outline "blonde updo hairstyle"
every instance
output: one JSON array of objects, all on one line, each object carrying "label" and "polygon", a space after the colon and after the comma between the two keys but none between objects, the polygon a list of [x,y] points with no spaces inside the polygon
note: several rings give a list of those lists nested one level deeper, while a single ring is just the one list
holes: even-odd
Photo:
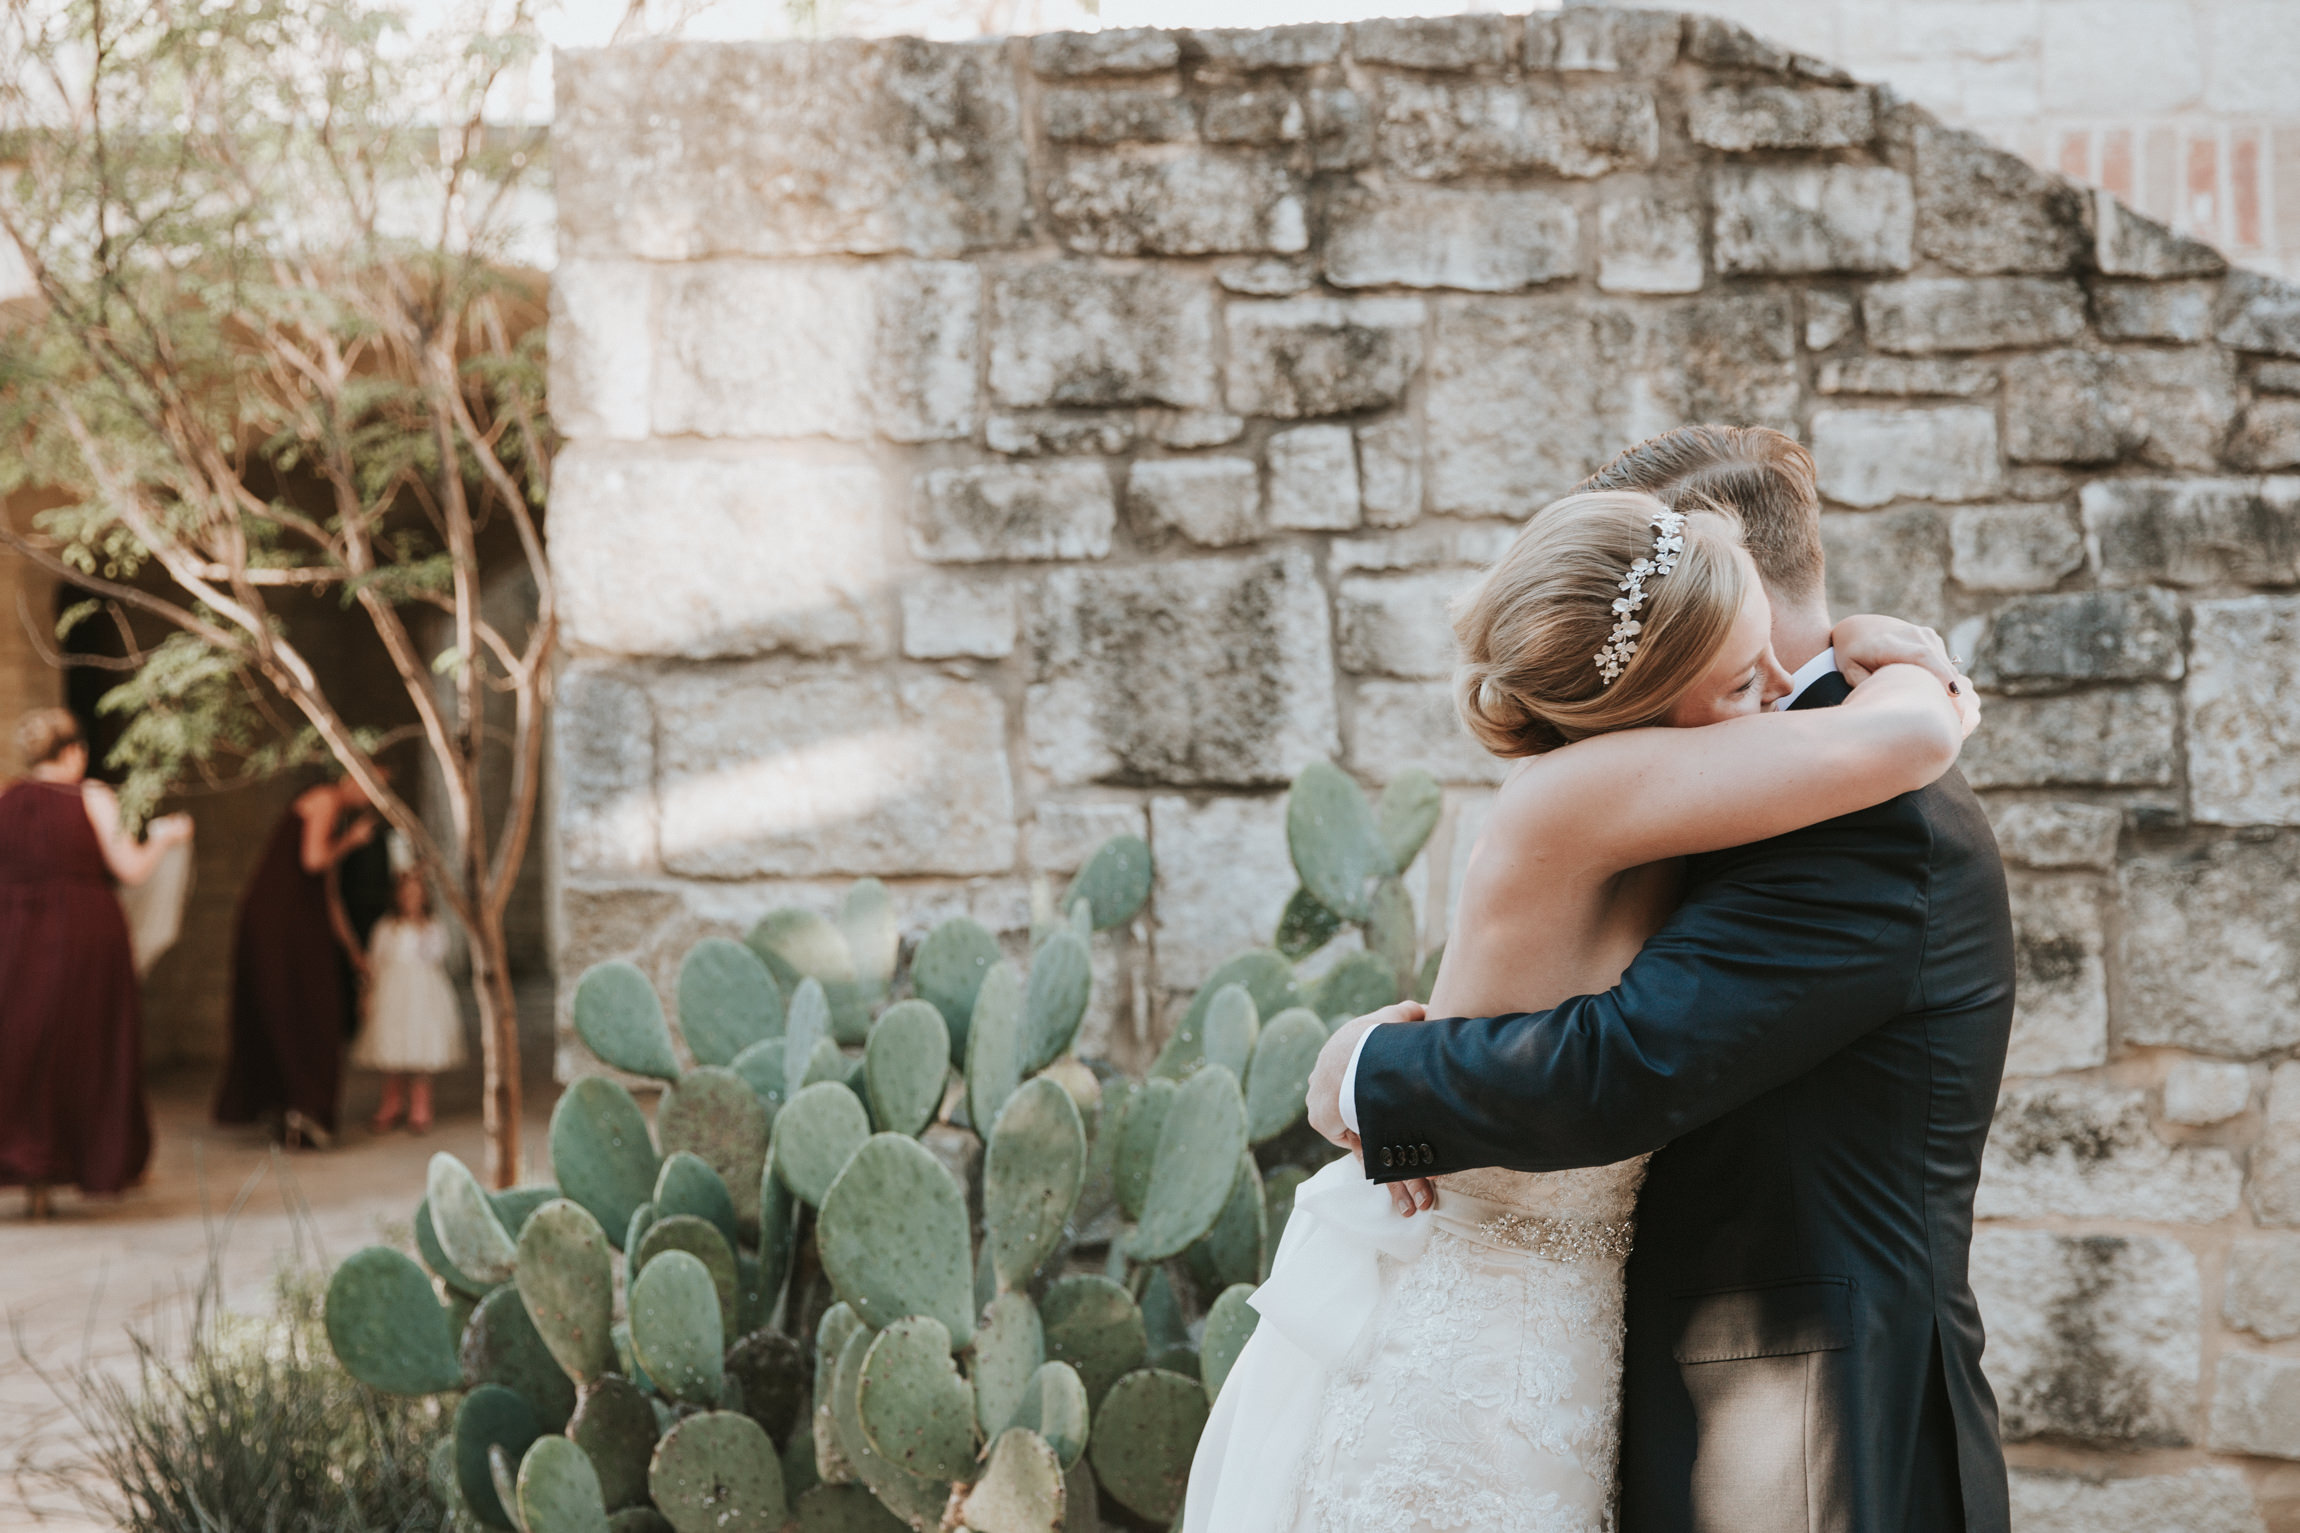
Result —
[{"label": "blonde updo hairstyle", "polygon": [[13,733],[13,743],[17,755],[25,770],[37,769],[57,760],[73,747],[84,743],[82,732],[73,714],[63,708],[41,708],[30,711],[20,719]]},{"label": "blonde updo hairstyle", "polygon": [[1751,575],[1741,557],[1741,522],[1730,510],[1703,502],[1682,503],[1684,548],[1671,574],[1646,576],[1636,653],[1610,686],[1595,663],[1619,616],[1612,606],[1634,561],[1653,556],[1663,502],[1638,491],[1603,491],[1571,495],[1537,512],[1478,583],[1454,604],[1453,624],[1461,661],[1455,681],[1457,706],[1465,725],[1489,752],[1504,759],[1535,755],[1595,734],[1659,724],[1708,670],[1742,609]]}]

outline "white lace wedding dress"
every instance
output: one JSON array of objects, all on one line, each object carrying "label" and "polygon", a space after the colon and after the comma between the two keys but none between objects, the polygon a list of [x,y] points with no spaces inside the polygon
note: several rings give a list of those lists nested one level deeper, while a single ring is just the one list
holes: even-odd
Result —
[{"label": "white lace wedding dress", "polygon": [[1346,1157],[1302,1184],[1271,1275],[1251,1301],[1262,1318],[1217,1399],[1188,1482],[1184,1533],[1609,1533],[1614,1524],[1623,1326],[1623,1269],[1644,1161],[1548,1175],[1485,1170],[1439,1178],[1436,1210],[1409,1220],[1394,1213],[1387,1194]]}]

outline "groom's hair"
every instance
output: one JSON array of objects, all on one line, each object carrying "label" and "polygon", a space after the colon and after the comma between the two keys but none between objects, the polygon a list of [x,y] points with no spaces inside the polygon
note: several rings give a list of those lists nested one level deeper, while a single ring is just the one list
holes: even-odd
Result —
[{"label": "groom's hair", "polygon": [[1575,488],[1574,494],[1618,490],[1643,491],[1678,509],[1687,501],[1719,503],[1739,513],[1744,529],[1744,542],[1767,586],[1791,599],[1817,594],[1824,573],[1815,464],[1806,447],[1774,429],[1705,424],[1679,428],[1633,445]]}]

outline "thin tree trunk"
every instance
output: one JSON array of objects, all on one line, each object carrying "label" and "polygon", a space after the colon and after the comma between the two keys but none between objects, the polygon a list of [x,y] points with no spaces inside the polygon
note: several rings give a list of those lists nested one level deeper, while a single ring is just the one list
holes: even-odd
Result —
[{"label": "thin tree trunk", "polygon": [[489,1185],[499,1189],[515,1186],[521,1174],[522,1088],[518,1016],[501,916],[484,900],[476,912],[469,935],[473,984],[480,1017],[483,1051],[483,1124],[486,1146],[484,1174]]}]

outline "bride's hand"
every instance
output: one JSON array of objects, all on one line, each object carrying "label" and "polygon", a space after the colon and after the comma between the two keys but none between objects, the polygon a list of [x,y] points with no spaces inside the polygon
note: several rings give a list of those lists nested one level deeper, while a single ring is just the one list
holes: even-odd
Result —
[{"label": "bride's hand", "polygon": [[1888,616],[1864,614],[1845,618],[1834,627],[1830,636],[1840,671],[1856,686],[1887,664],[1912,664],[1929,671],[1954,696],[1971,692],[1970,683],[1960,676],[1941,636],[1933,629]]}]

